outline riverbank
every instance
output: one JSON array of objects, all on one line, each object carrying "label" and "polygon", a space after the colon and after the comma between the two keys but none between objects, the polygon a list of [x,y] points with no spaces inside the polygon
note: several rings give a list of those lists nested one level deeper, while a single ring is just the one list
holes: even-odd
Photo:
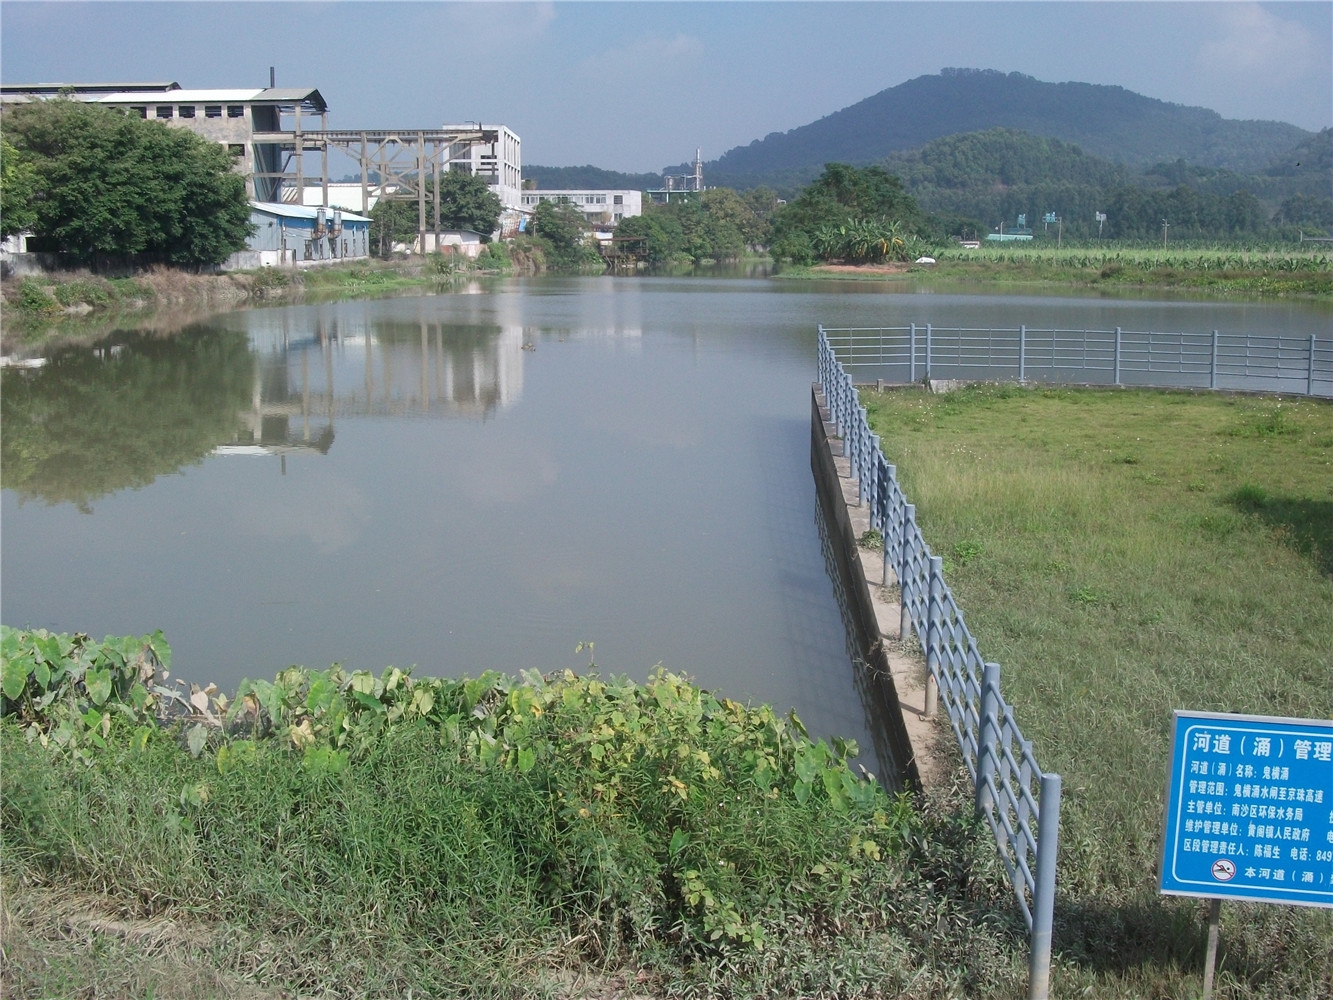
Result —
[{"label": "riverbank", "polygon": [[698,995],[1019,997],[1025,980],[1024,941],[994,852],[963,811],[888,795],[853,766],[842,743],[810,742],[797,721],[716,696],[665,672],[644,683],[569,673],[447,680],[290,668],[270,681],[245,682],[230,700],[207,688],[169,698],[153,686],[170,654],[161,634],[104,641],[4,629],[6,716],[0,726],[6,768],[3,855],[6,993],[62,996],[119,982],[122,995],[342,995],[635,996]]},{"label": "riverbank", "polygon": [[1127,290],[1157,290],[1220,298],[1309,298],[1333,300],[1333,258],[1323,252],[1148,251],[1140,249],[1120,251],[1060,250],[1049,248],[998,251],[953,248],[937,251],[933,263],[894,263],[851,265],[834,263],[783,268],[778,277],[814,279],[865,280],[913,279],[914,283],[927,285],[960,282],[972,284],[1027,285],[1048,288],[1056,286],[1104,291]]},{"label": "riverbank", "polygon": [[20,356],[52,346],[92,342],[116,328],[177,329],[193,320],[223,311],[249,306],[376,297],[420,289],[446,290],[465,280],[523,269],[527,261],[493,253],[478,261],[463,263],[441,256],[364,261],[295,271],[272,269],[221,274],[197,274],[167,267],[154,267],[128,278],[105,278],[82,271],[5,279],[0,285],[5,323],[0,331],[0,346],[6,356]]}]

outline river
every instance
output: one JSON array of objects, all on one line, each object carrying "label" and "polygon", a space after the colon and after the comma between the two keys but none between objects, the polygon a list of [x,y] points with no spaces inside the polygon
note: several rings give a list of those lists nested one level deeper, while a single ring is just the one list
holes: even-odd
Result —
[{"label": "river", "polygon": [[817,327],[919,323],[1325,334],[1330,314],[1325,305],[931,292],[902,283],[692,276],[510,278],[471,284],[447,294],[235,311],[165,336],[121,331],[96,348],[58,352],[42,369],[3,372],[2,601],[5,624],[103,635],[164,631],[174,650],[174,675],[232,691],[242,677],[268,677],[289,664],[377,669],[392,664],[432,675],[587,667],[591,657],[602,671],[642,678],[658,663],[729,696],[795,709],[814,735],[842,735],[868,744],[877,721],[858,695],[841,619],[821,554],[809,457],[809,405]]}]

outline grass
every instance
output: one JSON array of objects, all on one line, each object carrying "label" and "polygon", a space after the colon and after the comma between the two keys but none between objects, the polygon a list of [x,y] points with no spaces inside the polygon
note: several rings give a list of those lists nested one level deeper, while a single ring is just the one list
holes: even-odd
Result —
[{"label": "grass", "polygon": [[967,815],[933,803],[922,812],[851,776],[837,748],[813,743],[771,712],[718,699],[668,674],[642,685],[594,676],[456,681],[293,670],[238,690],[227,726],[137,724],[150,704],[136,652],[147,644],[169,660],[161,636],[91,642],[9,631],[5,635],[3,874],[6,961],[0,983],[13,996],[582,996],[586,995],[1018,997],[1025,977],[1023,942],[993,853]]},{"label": "grass", "polygon": [[[1043,764],[1064,776],[1057,929],[1057,994],[1138,997],[1189,995],[1199,977],[1201,906],[1156,894],[1171,711],[1176,708],[1315,718],[1333,718],[1333,406],[1323,401],[1149,391],[1105,391],[978,386],[941,396],[914,389],[861,394],[886,455],[896,463],[926,539],[945,559],[946,575],[985,657],[1003,664],[1003,689]],[[1229,904],[1223,910],[1220,997],[1315,998],[1333,995],[1333,914],[1293,907]]]}]

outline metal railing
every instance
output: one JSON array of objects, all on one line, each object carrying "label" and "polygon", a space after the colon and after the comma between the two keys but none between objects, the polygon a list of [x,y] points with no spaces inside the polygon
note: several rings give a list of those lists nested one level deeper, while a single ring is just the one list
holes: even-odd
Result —
[{"label": "metal railing", "polygon": [[1000,665],[984,661],[942,574],[942,558],[933,555],[916,524],[915,509],[897,484],[896,468],[883,457],[877,435],[872,434],[845,365],[835,354],[826,330],[819,328],[819,381],[858,486],[860,502],[869,505],[871,526],[882,533],[885,583],[896,577],[901,594],[901,636],[916,635],[927,664],[926,713],[934,716],[941,700],[974,785],[975,809],[988,822],[1029,932],[1030,948],[1029,999],[1045,1000],[1049,993],[1049,974],[1061,789],[1061,776],[1043,772],[1000,691]]},{"label": "metal railing", "polygon": [[945,328],[924,323],[897,327],[867,328],[822,328],[847,368],[880,370],[867,375],[905,384],[925,379],[985,379],[1263,391],[1333,397],[1333,338],[1212,332],[1200,333],[1093,330]]}]

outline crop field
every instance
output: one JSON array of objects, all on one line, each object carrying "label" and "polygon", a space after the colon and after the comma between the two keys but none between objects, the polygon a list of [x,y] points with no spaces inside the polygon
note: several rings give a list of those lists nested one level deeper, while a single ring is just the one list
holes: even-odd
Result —
[{"label": "crop field", "polygon": [[1326,250],[1295,251],[1289,248],[1239,250],[1233,247],[1122,247],[1106,248],[1075,246],[1059,248],[1041,245],[1002,244],[991,246],[984,244],[978,249],[946,248],[936,252],[936,258],[941,261],[1001,264],[1035,264],[1080,269],[1117,267],[1138,272],[1166,271],[1314,273],[1333,271],[1333,255]]},{"label": "crop field", "polygon": [[[1043,766],[1064,775],[1053,987],[1055,996],[1175,997],[1197,995],[1202,973],[1205,902],[1158,895],[1157,881],[1172,709],[1185,709],[1326,719],[1333,717],[1333,404],[1318,401],[1177,392],[975,386],[942,396],[915,389],[860,393],[886,456],[895,464],[927,541],[945,560],[945,573],[984,657],[1002,665],[1002,689]],[[1333,995],[1333,912],[1298,907],[1224,904],[1218,997],[1326,998]]]}]

